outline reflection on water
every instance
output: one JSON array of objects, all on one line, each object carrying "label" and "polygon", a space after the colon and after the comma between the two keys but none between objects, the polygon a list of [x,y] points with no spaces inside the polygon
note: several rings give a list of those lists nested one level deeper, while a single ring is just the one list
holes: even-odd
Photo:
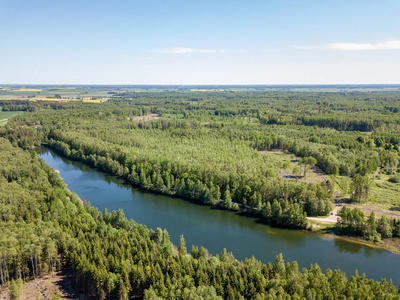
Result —
[{"label": "reflection on water", "polygon": [[81,163],[62,158],[42,147],[38,152],[43,159],[52,167],[58,170],[71,191],[76,192],[81,198],[89,201],[101,211],[106,207],[109,211],[123,209],[126,217],[153,229],[158,227],[167,229],[173,243],[178,244],[180,235],[184,234],[188,249],[193,245],[204,246],[213,254],[219,253],[225,248],[239,259],[254,256],[264,262],[274,261],[276,255],[282,253],[286,261],[298,261],[300,267],[307,267],[311,264],[317,263],[323,269],[340,269],[347,274],[354,274],[354,270],[358,269],[360,274],[365,273],[367,277],[378,280],[384,277],[393,279],[396,285],[400,282],[400,256],[364,245],[350,242],[330,235],[322,235],[313,233],[275,228],[259,223],[256,219],[240,216],[232,212],[195,204],[181,199],[147,193],[124,184],[121,180],[113,176],[102,173]]},{"label": "reflection on water", "polygon": [[352,243],[350,246],[349,243],[344,241],[345,240],[338,239],[336,239],[334,240],[335,246],[340,252],[359,253],[363,250],[363,245],[356,243]]},{"label": "reflection on water", "polygon": [[335,246],[340,252],[345,252],[354,253],[352,254],[363,252],[366,257],[370,257],[373,256],[374,252],[385,252],[385,250],[374,248],[367,245],[362,245],[364,244],[353,242],[355,243],[350,243],[340,238],[334,238]]}]

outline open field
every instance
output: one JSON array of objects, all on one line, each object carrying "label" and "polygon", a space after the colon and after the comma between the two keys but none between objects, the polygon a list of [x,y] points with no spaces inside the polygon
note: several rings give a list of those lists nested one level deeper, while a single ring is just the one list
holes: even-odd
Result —
[{"label": "open field", "polygon": [[18,111],[1,111],[0,109],[0,126],[4,126],[7,123],[8,119],[16,115],[22,114],[22,112]]},{"label": "open field", "polygon": [[388,181],[389,176],[385,175],[381,175],[381,179],[374,179],[371,188],[370,198],[369,202],[376,204],[381,204],[389,207],[393,206],[400,207],[400,183],[393,183]]},{"label": "open field", "polygon": [[91,103],[100,103],[107,100],[108,99],[93,99],[90,97],[80,97],[76,98],[67,98],[63,99],[55,98],[34,98],[29,100],[33,102],[40,101],[58,101],[62,102],[71,101],[79,101]]},{"label": "open field", "polygon": [[[72,101],[97,102],[101,102],[110,98],[110,91],[103,88],[74,87],[62,87],[46,86],[44,87],[0,87],[0,100],[28,100],[47,101]],[[59,95],[62,99],[54,96]]]},{"label": "open field", "polygon": [[7,119],[8,119],[14,116],[14,115],[18,115],[24,113],[20,111],[4,111],[0,110],[0,120]]}]

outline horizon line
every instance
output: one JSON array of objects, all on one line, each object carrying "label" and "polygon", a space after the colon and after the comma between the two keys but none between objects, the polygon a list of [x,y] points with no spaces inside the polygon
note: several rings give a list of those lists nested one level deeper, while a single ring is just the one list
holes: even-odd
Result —
[{"label": "horizon line", "polygon": [[177,83],[173,84],[155,84],[147,83],[143,84],[113,83],[107,84],[109,83],[59,83],[55,84],[51,83],[0,83],[0,86],[18,86],[22,85],[31,86],[372,86],[370,85],[379,86],[400,86],[400,83],[291,83],[259,84],[261,83],[253,84],[244,83],[242,84],[238,83],[234,84],[182,84]]}]

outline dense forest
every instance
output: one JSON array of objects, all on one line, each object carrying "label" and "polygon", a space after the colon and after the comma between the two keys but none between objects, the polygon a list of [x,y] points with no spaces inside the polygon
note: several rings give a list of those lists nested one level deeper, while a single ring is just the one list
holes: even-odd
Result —
[{"label": "dense forest", "polygon": [[25,151],[12,145],[6,139],[0,138],[0,233],[0,264],[1,286],[19,278],[27,280],[52,272],[61,266],[70,268],[79,286],[100,299],[125,299],[133,297],[148,299],[347,299],[363,298],[398,299],[398,291],[390,281],[375,282],[355,273],[349,280],[340,270],[322,272],[318,265],[312,265],[307,269],[299,270],[297,262],[285,263],[280,254],[272,264],[263,264],[254,258],[240,262],[224,250],[220,255],[210,256],[205,248],[192,247],[189,257],[183,236],[175,254],[167,231],[158,228],[154,231],[132,221],[128,221],[121,210],[102,213],[87,203],[83,204],[76,195],[68,191],[60,176],[50,168],[32,151]]},{"label": "dense forest", "polygon": [[[265,222],[277,226],[301,229],[308,228],[307,216],[326,216],[331,212],[337,186],[356,203],[368,202],[370,181],[378,173],[389,177],[394,188],[399,177],[400,125],[400,94],[395,92],[260,92],[211,92],[117,93],[106,103],[6,101],[0,102],[4,110],[22,110],[27,112],[10,120],[0,131],[1,158],[0,221],[0,271],[2,286],[17,278],[36,278],[61,266],[69,266],[81,287],[100,298],[121,299],[136,297],[147,299],[242,299],[337,299],[374,298],[397,299],[399,294],[390,281],[375,282],[357,274],[349,279],[339,270],[322,272],[316,264],[300,271],[296,262],[286,264],[279,254],[273,264],[263,264],[252,257],[241,263],[226,251],[211,257],[204,248],[192,248],[189,257],[183,237],[175,254],[167,230],[158,229],[154,231],[126,219],[122,211],[102,213],[67,190],[59,175],[49,168],[31,148],[44,144],[61,154],[121,177],[131,184],[150,191],[258,216]],[[357,210],[342,208],[338,231],[378,241],[382,238],[399,236],[400,226],[398,220],[372,216],[367,219]],[[307,181],[307,172],[315,166],[333,177],[321,182]],[[287,162],[268,152],[281,151],[300,158],[296,168],[289,171]]]},{"label": "dense forest", "polygon": [[[332,179],[318,184],[305,180],[284,180],[302,177],[311,166],[315,165],[327,174],[350,177],[369,176],[377,172],[398,178],[400,142],[400,127],[398,115],[399,94],[394,92],[365,93],[357,92],[329,93],[260,92],[226,93],[177,93],[120,93],[108,102],[97,104],[70,102],[29,103],[31,113],[17,117],[3,129],[3,135],[26,150],[36,144],[46,143],[61,154],[122,177],[132,184],[152,191],[212,205],[222,205],[228,209],[243,210],[261,217],[271,224],[294,228],[303,228],[307,227],[306,216],[327,216],[332,209],[333,192],[335,184]],[[269,150],[282,150],[302,158],[296,174],[284,167],[284,179],[278,173],[284,163],[278,162],[265,152]],[[352,186],[341,188],[350,194]],[[368,198],[354,197],[360,203]],[[9,107],[11,103],[5,101],[3,107]],[[21,102],[22,109],[26,109],[26,103]]]}]

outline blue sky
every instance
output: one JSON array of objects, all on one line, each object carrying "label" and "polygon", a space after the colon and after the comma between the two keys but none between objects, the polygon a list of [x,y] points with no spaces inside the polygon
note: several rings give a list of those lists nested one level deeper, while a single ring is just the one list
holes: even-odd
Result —
[{"label": "blue sky", "polygon": [[99,0],[0,0],[0,83],[7,84],[223,84],[281,84],[400,83],[400,0],[346,0],[266,0],[262,1],[180,0],[103,1]]}]

